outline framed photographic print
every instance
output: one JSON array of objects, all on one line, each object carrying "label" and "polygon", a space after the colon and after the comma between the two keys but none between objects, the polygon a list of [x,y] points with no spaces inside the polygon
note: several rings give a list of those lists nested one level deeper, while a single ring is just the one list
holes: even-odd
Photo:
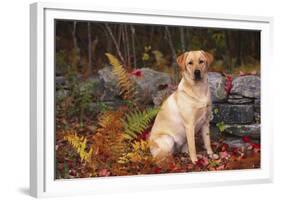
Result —
[{"label": "framed photographic print", "polygon": [[116,8],[99,8],[93,5],[76,5],[68,4],[36,3],[31,5],[31,27],[30,31],[31,43],[31,133],[30,137],[31,147],[30,180],[31,194],[36,197],[115,192],[233,184],[263,183],[272,181],[272,125],[270,99],[272,93],[270,89],[272,66],[272,19],[267,17],[238,16],[216,14]]}]

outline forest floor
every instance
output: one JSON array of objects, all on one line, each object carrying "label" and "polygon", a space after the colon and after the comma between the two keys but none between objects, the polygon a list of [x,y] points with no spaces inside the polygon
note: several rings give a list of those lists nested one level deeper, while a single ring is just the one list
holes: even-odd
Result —
[{"label": "forest floor", "polygon": [[[75,150],[65,139],[65,134],[64,130],[66,126],[70,130],[75,131],[78,135],[82,135],[90,140],[92,138],[95,128],[90,120],[86,121],[82,126],[74,120],[67,122],[61,119],[57,119],[56,142],[56,179],[83,178],[92,177],[115,176],[133,175],[144,174],[177,173],[186,172],[218,171],[219,170],[228,170],[249,169],[260,168],[260,145],[252,142],[248,137],[244,137],[245,146],[238,148],[232,148],[224,142],[223,137],[216,141],[212,141],[213,152],[220,156],[216,159],[209,159],[203,147],[202,138],[197,136],[196,140],[197,144],[197,154],[198,160],[196,164],[192,164],[188,154],[182,153],[178,153],[167,159],[165,163],[160,165],[155,163],[149,153],[139,152],[139,156],[143,159],[135,162],[120,163],[116,160],[110,160],[109,158],[105,158],[102,165],[94,168],[86,162],[81,160],[80,156]],[[147,140],[147,131],[141,139]],[[102,155],[97,154],[96,156],[102,158]],[[87,146],[91,145],[91,142],[87,142]]]}]

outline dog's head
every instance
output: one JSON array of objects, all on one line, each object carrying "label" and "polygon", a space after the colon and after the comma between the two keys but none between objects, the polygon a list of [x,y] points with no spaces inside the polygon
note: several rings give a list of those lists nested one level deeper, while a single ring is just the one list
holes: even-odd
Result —
[{"label": "dog's head", "polygon": [[213,56],[209,53],[202,50],[198,50],[200,51],[192,51],[186,52],[177,57],[177,62],[180,67],[182,74],[182,75],[186,80],[190,80],[196,82],[198,82],[204,79],[207,75],[209,65],[211,64],[213,60]]}]

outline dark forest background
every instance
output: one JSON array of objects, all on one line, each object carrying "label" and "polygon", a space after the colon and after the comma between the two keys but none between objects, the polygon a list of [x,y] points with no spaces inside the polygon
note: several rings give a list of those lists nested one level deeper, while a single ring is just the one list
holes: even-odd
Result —
[{"label": "dark forest background", "polygon": [[108,52],[116,56],[129,71],[137,68],[148,67],[161,71],[167,72],[175,76],[177,72],[176,57],[183,52],[191,50],[197,50],[201,49],[213,53],[215,60],[210,71],[216,71],[235,74],[236,73],[259,73],[260,49],[260,31],[239,30],[208,28],[185,27],[158,25],[134,24],[74,21],[56,20],[56,59],[57,73],[65,73],[68,65],[75,65],[77,72],[81,73],[86,77],[94,74],[108,63],[105,53]]}]

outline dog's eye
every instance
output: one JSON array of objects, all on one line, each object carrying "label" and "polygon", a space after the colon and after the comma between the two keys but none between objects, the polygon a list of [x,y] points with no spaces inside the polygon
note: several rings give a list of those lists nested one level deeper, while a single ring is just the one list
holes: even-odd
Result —
[{"label": "dog's eye", "polygon": [[190,65],[192,65],[194,63],[191,61],[187,63]]},{"label": "dog's eye", "polygon": [[200,60],[199,63],[200,64],[204,63],[204,61],[202,60]]}]

